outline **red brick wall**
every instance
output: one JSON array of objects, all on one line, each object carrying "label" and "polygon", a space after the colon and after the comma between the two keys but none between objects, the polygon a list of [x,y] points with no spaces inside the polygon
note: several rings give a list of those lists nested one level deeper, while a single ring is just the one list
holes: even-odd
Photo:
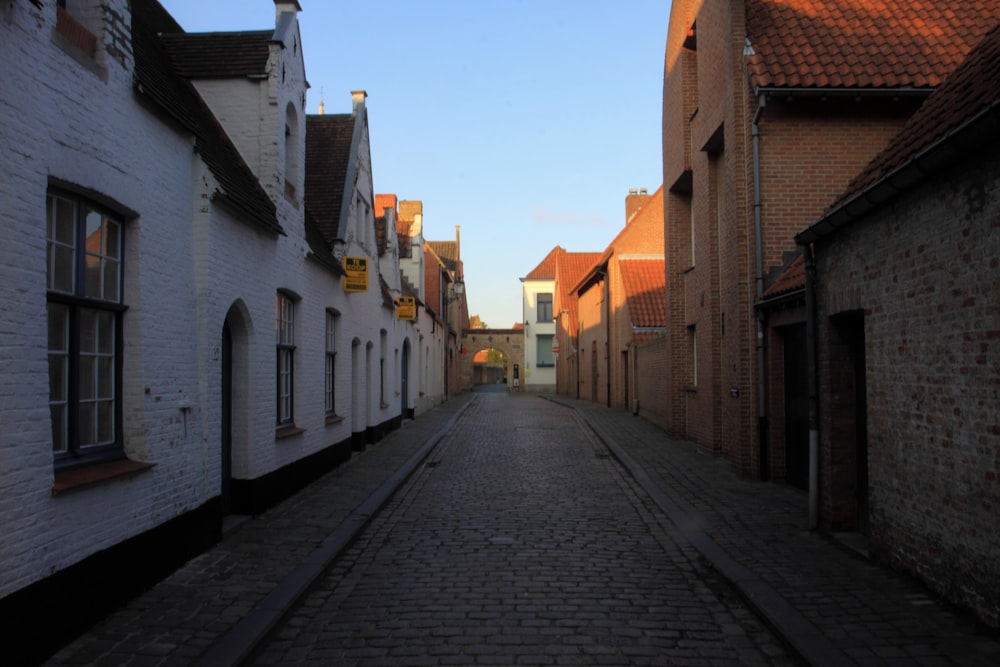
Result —
[{"label": "red brick wall", "polygon": [[635,357],[636,378],[635,376],[636,391],[639,403],[639,415],[654,423],[666,427],[670,420],[666,378],[670,357],[668,351],[667,337],[660,337],[635,346],[632,351]]},{"label": "red brick wall", "polygon": [[849,363],[845,363],[851,325],[840,314],[854,312],[862,319],[868,455],[867,464],[871,547],[876,555],[919,577],[950,599],[974,609],[990,626],[1000,626],[1000,368],[1000,159],[995,151],[981,161],[966,155],[969,168],[937,177],[864,219],[817,244],[821,376],[822,509],[825,524],[850,526],[865,488],[854,488],[854,424],[851,419]]},{"label": "red brick wall", "polygon": [[[728,459],[742,474],[757,475],[761,470],[756,304],[757,292],[752,121],[759,102],[747,85],[742,54],[745,35],[742,4],[708,0],[701,2],[674,2],[665,58],[663,141],[664,185],[672,191],[665,200],[666,258],[668,269],[668,349],[674,361],[668,373],[668,433],[693,440]],[[795,250],[794,234],[815,220],[847,183],[882,147],[912,111],[912,104],[831,99],[786,101],[770,97],[760,119],[760,164],[763,271],[783,265],[783,253]],[[681,365],[690,352],[687,340],[692,326],[696,336],[698,388],[686,387],[691,375]],[[697,10],[697,51],[685,51],[681,44]],[[695,258],[691,266],[690,210],[695,218]]]}]

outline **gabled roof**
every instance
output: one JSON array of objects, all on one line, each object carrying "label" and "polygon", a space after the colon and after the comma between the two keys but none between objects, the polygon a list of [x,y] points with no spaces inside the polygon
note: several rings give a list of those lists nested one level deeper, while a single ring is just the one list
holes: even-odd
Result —
[{"label": "gabled roof", "polygon": [[557,245],[549,253],[523,280],[554,280],[556,275],[556,260],[559,255],[566,252],[562,247]]},{"label": "gabled roof", "polygon": [[345,231],[341,229],[341,213],[349,165],[355,122],[353,114],[329,114],[325,115],[306,115],[306,142],[304,192],[305,204],[314,217],[318,228],[328,243],[343,239]]},{"label": "gabled roof", "polygon": [[798,242],[811,242],[896,195],[900,191],[925,179],[936,170],[958,160],[966,159],[968,154],[1000,137],[1000,26],[999,17],[994,19],[994,27],[941,87],[927,99],[883,150],[856,176],[823,217],[797,236]]},{"label": "gabled roof", "polygon": [[761,301],[765,301],[790,294],[805,288],[805,264],[803,254],[797,254],[793,260],[778,276],[765,291],[761,294]]},{"label": "gabled roof", "polygon": [[284,233],[277,219],[275,206],[220,124],[188,80],[178,75],[173,66],[162,36],[183,32],[175,20],[154,0],[132,0],[132,42],[135,61],[135,90],[195,136],[195,149],[200,155],[218,183],[219,188],[212,199],[230,210],[239,220],[267,233],[276,235]]},{"label": "gabled roof", "polygon": [[658,328],[666,326],[666,282],[665,259],[621,259],[620,264],[626,301],[632,326],[638,328]]},{"label": "gabled roof", "polygon": [[328,243],[320,231],[308,208],[305,208],[304,219],[305,238],[310,250],[310,257],[318,262],[337,275],[344,276],[346,272],[342,265],[333,254]]},{"label": "gabled roof", "polygon": [[926,89],[938,86],[991,27],[997,22],[997,0],[782,0],[746,0],[746,61],[751,84],[756,88],[907,88]]},{"label": "gabled roof", "polygon": [[460,261],[458,255],[459,249],[456,241],[426,241],[426,244],[431,248],[447,270],[457,275],[461,275],[460,266]]},{"label": "gabled roof", "polygon": [[193,79],[238,78],[266,78],[268,61],[274,30],[261,31],[163,34],[163,40],[169,52],[175,68],[180,76]]}]

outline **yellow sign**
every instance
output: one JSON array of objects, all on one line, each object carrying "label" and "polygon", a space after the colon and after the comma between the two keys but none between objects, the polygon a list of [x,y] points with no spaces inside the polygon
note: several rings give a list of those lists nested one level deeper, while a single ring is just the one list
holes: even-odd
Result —
[{"label": "yellow sign", "polygon": [[397,318],[400,320],[416,320],[416,301],[415,297],[409,296],[402,296],[398,298],[397,305]]},{"label": "yellow sign", "polygon": [[344,268],[347,274],[344,278],[343,285],[345,292],[367,292],[368,288],[368,259],[363,257],[345,257],[344,262]]}]

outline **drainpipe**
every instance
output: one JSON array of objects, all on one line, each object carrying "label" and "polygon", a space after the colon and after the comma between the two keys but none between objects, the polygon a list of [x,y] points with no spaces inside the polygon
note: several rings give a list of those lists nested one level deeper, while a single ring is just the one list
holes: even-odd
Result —
[{"label": "drainpipe", "polygon": [[[756,297],[759,304],[764,291],[761,188],[760,183],[760,144],[759,121],[766,106],[766,94],[758,94],[758,106],[751,124],[753,173],[754,220],[756,276]],[[758,433],[760,452],[760,478],[768,479],[768,408],[764,312],[757,308],[756,317],[756,345],[758,372]]]},{"label": "drainpipe", "polygon": [[809,530],[817,530],[819,522],[819,489],[818,485],[819,469],[819,413],[817,343],[816,300],[815,296],[816,276],[815,260],[810,245],[802,243],[801,248],[804,258],[806,270],[805,275],[805,298],[807,315],[806,324],[808,381],[809,460],[808,523]]}]

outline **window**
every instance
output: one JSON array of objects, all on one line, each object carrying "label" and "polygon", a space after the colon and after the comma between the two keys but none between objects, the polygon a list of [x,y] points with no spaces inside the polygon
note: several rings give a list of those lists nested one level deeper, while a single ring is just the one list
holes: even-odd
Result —
[{"label": "window", "polygon": [[292,425],[294,421],[293,407],[294,399],[294,357],[295,345],[294,326],[295,304],[293,298],[288,294],[279,291],[276,296],[275,309],[276,329],[277,365],[277,423],[279,427]]},{"label": "window", "polygon": [[536,365],[540,367],[547,366],[555,366],[555,361],[552,348],[554,335],[539,335],[536,337],[537,345],[537,352]]},{"label": "window", "polygon": [[550,293],[539,293],[537,297],[537,322],[553,322],[553,295]]},{"label": "window", "polygon": [[122,371],[120,345],[122,325],[122,268],[123,222],[86,201],[71,195],[51,193],[46,197],[48,352],[50,387],[50,412],[54,454],[57,466],[62,467],[74,464],[122,457],[120,391]]},{"label": "window", "polygon": [[327,310],[326,316],[325,374],[325,409],[328,416],[336,413],[335,404],[335,384],[336,350],[337,312]]}]

